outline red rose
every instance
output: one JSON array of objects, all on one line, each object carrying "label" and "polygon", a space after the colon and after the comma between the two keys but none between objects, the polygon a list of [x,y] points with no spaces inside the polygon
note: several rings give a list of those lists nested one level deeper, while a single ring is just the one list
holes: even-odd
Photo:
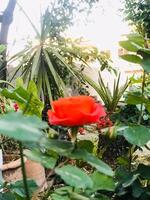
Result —
[{"label": "red rose", "polygon": [[57,100],[52,102],[52,104],[53,110],[48,110],[48,115],[49,123],[54,125],[71,126],[69,127],[76,126],[81,126],[85,124],[89,124],[98,122],[99,118],[105,116],[106,116],[105,110],[101,104],[95,102],[95,101],[92,97],[86,96],[75,96],[77,97],[73,97],[61,98]]}]

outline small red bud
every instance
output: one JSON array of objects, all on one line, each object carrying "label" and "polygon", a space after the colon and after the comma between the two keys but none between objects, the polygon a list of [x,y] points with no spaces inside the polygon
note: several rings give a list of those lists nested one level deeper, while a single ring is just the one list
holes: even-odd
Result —
[{"label": "small red bud", "polygon": [[84,130],[85,132],[84,128],[80,127],[78,131],[81,135],[84,135],[85,134]]},{"label": "small red bud", "polygon": [[19,106],[16,102],[13,106],[15,111],[17,112],[19,108]]}]

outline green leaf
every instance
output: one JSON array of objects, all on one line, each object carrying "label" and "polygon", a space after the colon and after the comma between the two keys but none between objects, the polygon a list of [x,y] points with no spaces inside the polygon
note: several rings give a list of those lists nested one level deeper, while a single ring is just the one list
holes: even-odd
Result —
[{"label": "green leaf", "polygon": [[119,165],[128,166],[129,164],[129,159],[127,157],[123,156],[119,156],[117,159],[117,164]]},{"label": "green leaf", "polygon": [[127,35],[128,40],[137,44],[142,47],[144,47],[144,42],[145,44],[144,38],[140,35],[136,33],[132,33]]},{"label": "green leaf", "polygon": [[6,89],[6,88],[1,90],[1,95],[18,102],[20,109],[24,110],[26,108],[28,101],[30,101],[28,107],[25,114],[36,115],[40,117],[44,106],[43,104],[37,96],[37,93],[35,97],[34,93],[36,93],[36,91],[34,83],[31,81],[30,85],[29,83],[29,88],[28,88],[31,93],[30,93],[22,87],[20,87],[16,89],[12,90]]},{"label": "green leaf", "polygon": [[144,190],[140,182],[141,181],[136,180],[138,181],[135,181],[132,185],[132,193],[133,197],[138,198],[140,197],[143,192],[144,194]]},{"label": "green leaf", "polygon": [[93,142],[92,142],[89,140],[80,140],[77,144],[78,148],[87,150],[90,154],[91,152],[92,154],[94,146]]},{"label": "green leaf", "polygon": [[139,172],[140,176],[142,176],[142,178],[150,180],[150,166],[149,165],[139,164],[137,171],[138,174]]},{"label": "green leaf", "polygon": [[133,184],[136,179],[137,181],[137,179],[139,176],[139,174],[135,174],[127,176],[125,182],[121,185],[125,188],[128,187]]},{"label": "green leaf", "polygon": [[72,187],[70,186],[65,186],[63,187],[62,187],[55,189],[55,193],[59,194],[59,195],[63,196],[67,194],[68,194],[68,192],[72,191]]},{"label": "green leaf", "polygon": [[149,73],[150,71],[150,49],[141,49],[143,50],[139,50],[138,53],[139,55],[143,57],[142,62],[141,64],[144,70]]},{"label": "green leaf", "polygon": [[31,150],[33,151],[27,150],[24,152],[25,156],[27,156],[30,160],[41,163],[43,166],[49,169],[53,169],[55,167],[57,160],[56,158],[52,157],[48,156],[50,155],[44,155],[46,154],[42,153],[39,151]]},{"label": "green leaf", "polygon": [[142,62],[142,61],[141,57],[133,54],[127,54],[120,56],[121,58],[127,61],[132,63],[141,64]]},{"label": "green leaf", "polygon": [[115,172],[115,177],[118,183],[118,185],[122,185],[124,188],[128,187],[134,183],[137,179],[139,176],[138,172],[137,174],[135,174],[126,170],[128,169],[125,167],[121,167],[123,166],[119,167],[118,167]]},{"label": "green leaf", "polygon": [[19,78],[16,79],[16,88],[20,87],[24,87],[23,79],[19,77]]},{"label": "green leaf", "polygon": [[150,49],[146,48],[141,48],[137,53],[141,55],[145,54],[143,53],[150,54]]},{"label": "green leaf", "polygon": [[64,166],[60,168],[56,168],[55,170],[56,174],[60,175],[60,176],[65,182],[67,184],[73,187],[78,188],[84,188],[82,189],[88,188],[92,188],[93,184],[93,183],[90,177],[84,172],[80,169],[74,166],[70,165],[65,165],[67,166]]},{"label": "green leaf", "polygon": [[142,46],[139,46],[133,42],[128,40],[124,41],[121,41],[119,42],[120,46],[129,51],[133,52],[137,52],[141,47]]},{"label": "green leaf", "polygon": [[[20,103],[27,103],[26,99],[23,97],[25,96],[29,98],[28,94],[26,92],[24,95],[24,89],[22,90],[23,89],[19,87],[18,90],[9,90],[5,88],[6,89],[1,90],[1,95],[5,97],[10,99],[15,100]],[[21,94],[23,95],[20,95]]]},{"label": "green leaf", "polygon": [[150,194],[149,190],[146,190],[145,188],[144,193],[142,193],[142,195],[140,197],[141,200],[149,200],[150,198]]},{"label": "green leaf", "polygon": [[71,142],[67,141],[59,140],[44,138],[42,138],[40,142],[40,145],[44,146],[43,147],[53,151],[61,155],[67,156],[72,151],[74,147]]},{"label": "green leaf", "polygon": [[29,83],[27,90],[27,91],[29,94],[33,94],[34,96],[38,98],[38,93],[36,85],[34,81],[32,79]]},{"label": "green leaf", "polygon": [[128,94],[125,100],[127,103],[128,104],[134,105],[139,104],[146,103],[147,101],[144,96],[143,98],[141,95],[141,93],[137,92],[138,93],[134,92],[131,92],[133,93],[128,93]]},{"label": "green leaf", "polygon": [[44,53],[46,61],[49,67],[49,69],[54,79],[56,84],[58,87],[58,88],[62,88],[62,90],[64,93],[65,95],[65,85],[63,81],[55,69],[55,68],[52,63],[48,53],[45,49],[44,52]]},{"label": "green leaf", "polygon": [[31,75],[30,73],[31,79],[29,80],[37,79],[37,73],[39,69],[40,65],[41,50],[41,46],[39,45],[36,50],[35,56],[34,56],[31,69]]},{"label": "green leaf", "polygon": [[72,191],[72,187],[68,186],[66,186],[59,188],[55,189],[54,194],[53,192],[51,196],[52,200],[71,200],[71,198],[69,194],[69,191]]},{"label": "green leaf", "polygon": [[143,55],[142,66],[144,70],[148,73],[150,73],[150,54],[144,53]]},{"label": "green leaf", "polygon": [[[9,189],[14,193],[20,196],[21,197],[26,197],[26,193],[25,192],[23,180],[19,180],[19,181],[14,182],[16,183],[12,183],[9,185]],[[27,182],[29,190],[30,195],[32,195],[33,192],[38,188],[36,183],[34,182],[36,181],[31,180],[27,180]]]},{"label": "green leaf", "polygon": [[132,126],[126,126],[123,130],[118,132],[118,135],[123,135],[128,142],[134,145],[136,145],[140,147],[145,145],[150,139],[150,129],[145,127],[146,126],[139,125],[136,125]]},{"label": "green leaf", "polygon": [[16,200],[15,195],[9,192],[5,192],[7,193],[0,193],[0,200]]},{"label": "green leaf", "polygon": [[90,153],[89,154],[86,150],[82,149],[78,149],[74,151],[70,154],[71,157],[76,159],[80,159],[88,163],[92,166],[94,167],[100,172],[109,176],[113,176],[113,172],[111,168],[107,164],[100,160],[96,157]]},{"label": "green leaf", "polygon": [[120,183],[121,183],[125,182],[123,181],[126,180],[127,176],[128,178],[129,172],[128,173],[127,168],[123,166],[119,166],[115,171],[115,176],[116,180]]},{"label": "green leaf", "polygon": [[91,176],[92,179],[94,184],[93,186],[93,190],[95,191],[99,190],[114,191],[115,189],[115,183],[112,177],[108,176],[105,175],[98,172],[94,172]]},{"label": "green leaf", "polygon": [[54,193],[51,195],[51,199],[54,200],[71,200],[68,196],[64,196]]},{"label": "green leaf", "polygon": [[0,84],[3,83],[1,84],[5,84],[12,87],[13,88],[14,88],[13,84],[12,84],[9,82],[4,80],[0,80]]},{"label": "green leaf", "polygon": [[[31,96],[31,100],[28,107],[26,111],[26,114],[31,115],[35,115],[41,118],[42,113],[44,106],[43,102],[42,102],[36,97],[35,96]],[[22,110],[25,110],[26,106],[26,104],[18,104],[21,106]]]},{"label": "green leaf", "polygon": [[43,129],[47,128],[47,124],[46,123],[41,121],[38,117],[34,116],[30,117],[31,116],[26,116],[21,113],[17,112],[18,113],[10,113],[2,115],[1,114],[0,121],[0,133],[4,135],[15,139],[20,141],[33,142],[39,142],[39,141],[43,136],[43,134],[41,130],[39,130],[43,128]]},{"label": "green leaf", "polygon": [[92,79],[85,75],[83,75],[83,79],[93,88],[94,88],[104,103],[108,111],[113,112],[115,110],[120,99],[124,93],[128,86],[128,79],[123,86],[119,86],[120,78],[120,73],[116,79],[114,79],[113,89],[112,93],[111,91],[107,84],[105,84],[102,77],[100,73],[99,74],[99,78],[98,80],[99,84],[95,83]]}]

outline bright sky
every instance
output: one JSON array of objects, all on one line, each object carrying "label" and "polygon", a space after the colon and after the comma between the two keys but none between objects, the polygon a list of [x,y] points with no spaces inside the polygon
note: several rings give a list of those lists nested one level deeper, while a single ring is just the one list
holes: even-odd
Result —
[{"label": "bright sky", "polygon": [[[125,22],[123,22],[122,17],[118,10],[121,8],[121,4],[120,0],[101,0],[98,6],[91,15],[90,19],[89,17],[90,22],[85,25],[82,18],[80,24],[79,22],[67,32],[67,35],[73,37],[79,37],[83,36],[85,38],[90,41],[90,43],[96,46],[100,49],[105,50],[103,49],[108,49],[112,50],[116,49],[121,35],[129,32],[129,28]],[[34,31],[26,18],[17,6],[15,9],[14,21],[10,28],[8,41],[9,47],[9,52],[14,52],[14,48],[15,46],[15,51],[20,50],[26,42],[27,37],[34,38]],[[34,24],[39,28],[40,11],[48,5],[49,0],[18,0],[19,4],[23,7]],[[7,4],[8,0],[0,0],[1,5],[0,9],[3,10]],[[101,5],[103,6],[104,10],[102,9]]]},{"label": "bright sky", "polygon": [[[119,41],[121,35],[126,33],[130,31],[127,25],[128,24],[123,21],[123,17],[119,11],[120,7],[121,9],[121,4],[120,0],[100,0],[99,6],[94,10],[91,16],[91,23],[89,23],[86,27],[82,22],[80,26],[75,26],[72,30],[72,35],[75,35],[76,37],[80,34],[81,34],[86,38],[90,40],[97,46],[101,49],[112,49],[112,45],[113,46],[117,44],[115,43]],[[101,4],[104,8],[104,10],[102,10]]]}]

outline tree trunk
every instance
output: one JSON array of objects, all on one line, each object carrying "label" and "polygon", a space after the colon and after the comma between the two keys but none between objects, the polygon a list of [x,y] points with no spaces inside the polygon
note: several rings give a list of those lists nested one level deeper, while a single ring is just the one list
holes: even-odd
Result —
[{"label": "tree trunk", "polygon": [[[0,38],[0,44],[2,44],[6,46],[7,48],[7,40],[9,28],[11,23],[12,23],[13,19],[13,15],[16,4],[16,0],[9,0],[8,4],[3,14],[3,15],[0,16],[1,27]],[[3,53],[2,62],[0,68],[0,79],[5,80],[6,80],[7,76],[7,72],[6,65],[7,67],[6,56],[6,49]]]}]

